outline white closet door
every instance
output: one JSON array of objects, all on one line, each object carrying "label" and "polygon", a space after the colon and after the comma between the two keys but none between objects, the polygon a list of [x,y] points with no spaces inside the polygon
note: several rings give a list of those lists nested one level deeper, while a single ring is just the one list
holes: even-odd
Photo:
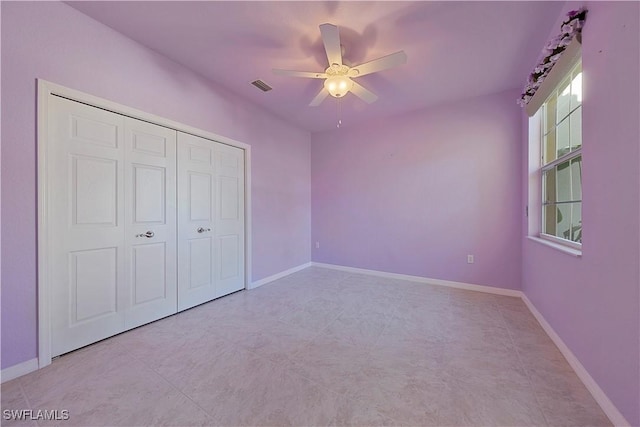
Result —
[{"label": "white closet door", "polygon": [[45,176],[38,177],[47,181],[47,228],[49,246],[47,250],[51,284],[51,319],[52,355],[56,356],[210,300],[245,288],[244,150],[236,148],[51,95]]},{"label": "white closet door", "polygon": [[49,255],[50,259],[52,356],[59,355],[135,327],[177,312],[176,237],[176,131],[129,118],[91,106],[52,96],[50,102],[47,180],[49,208]]},{"label": "white closet door", "polygon": [[51,97],[49,101],[52,114],[49,118],[47,193],[49,222],[48,232],[52,243],[48,249],[50,261],[52,355],[56,356],[123,331],[127,303],[125,298],[127,282],[125,271],[123,166],[124,162],[124,118],[116,114],[57,97]]},{"label": "white closet door", "polygon": [[149,123],[125,117],[125,162],[124,173],[126,205],[125,224],[126,264],[129,286],[127,300],[129,309],[125,317],[125,328],[129,329],[155,320],[177,312],[176,232],[176,131]]},{"label": "white closet door", "polygon": [[178,191],[179,195],[178,222],[178,309],[183,310],[244,288],[245,277],[244,269],[244,151],[202,138],[178,132]]},{"label": "white closet door", "polygon": [[245,284],[245,213],[244,150],[222,144],[216,144],[214,149],[217,189],[215,224],[214,223],[216,250],[216,256],[214,265],[216,274],[216,297],[222,296],[244,288]]},{"label": "white closet door", "polygon": [[178,310],[180,311],[216,298],[214,266],[215,255],[214,234],[214,224],[216,196],[213,141],[178,132],[178,191],[179,197],[178,214]]}]

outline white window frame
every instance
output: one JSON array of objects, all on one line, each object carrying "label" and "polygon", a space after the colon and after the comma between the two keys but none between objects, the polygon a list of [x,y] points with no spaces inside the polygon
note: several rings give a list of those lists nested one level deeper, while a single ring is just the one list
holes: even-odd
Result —
[{"label": "white window frame", "polygon": [[[528,188],[528,202],[526,210],[528,219],[528,239],[532,240],[574,256],[581,257],[582,253],[582,244],[542,233],[543,225],[542,205],[543,199],[542,150],[544,150],[544,123],[542,107],[550,96],[573,70],[578,63],[582,61],[581,48],[581,42],[579,37],[575,37],[567,47],[525,108],[526,113],[529,118],[529,141]],[[566,160],[564,155],[560,159],[556,159],[559,163]]]},{"label": "white window frame", "polygon": [[[541,216],[540,231],[539,237],[552,242],[581,250],[583,245],[581,243],[555,236],[544,232],[545,222],[545,207],[549,204],[547,200],[544,200],[545,188],[545,181],[544,176],[545,172],[552,170],[557,166],[571,160],[582,156],[582,145],[576,150],[570,151],[546,164],[544,163],[545,141],[545,131],[547,127],[546,122],[547,117],[546,110],[549,99],[554,96],[558,99],[558,94],[562,84],[568,79],[572,81],[572,75],[576,68],[581,65],[581,56],[571,61],[569,69],[562,76],[562,81],[551,92],[540,108],[540,118],[539,122],[540,128],[540,165],[539,182],[541,190],[541,202],[539,212]],[[582,207],[582,196],[579,201],[575,200],[556,202],[550,203],[554,205],[575,203],[580,202]],[[582,107],[581,103],[578,107],[572,108],[566,116],[561,121],[568,120],[577,109]],[[558,141],[557,130],[556,132],[556,144]],[[570,223],[570,233],[571,231],[572,223]],[[558,125],[553,127],[557,129]]]}]

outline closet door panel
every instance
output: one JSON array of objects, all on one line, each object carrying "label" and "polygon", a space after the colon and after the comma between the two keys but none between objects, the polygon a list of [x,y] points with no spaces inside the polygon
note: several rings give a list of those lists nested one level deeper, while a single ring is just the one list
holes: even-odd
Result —
[{"label": "closet door panel", "polygon": [[217,186],[217,197],[215,221],[216,256],[214,264],[216,273],[216,298],[245,288],[244,249],[245,236],[244,199],[244,150],[234,147],[217,143],[214,150],[214,154]]},{"label": "closet door panel", "polygon": [[215,172],[213,160],[213,141],[178,132],[178,192],[179,196],[178,211],[178,309],[183,310],[208,301],[216,297],[214,266],[215,252],[214,223],[216,196]]},{"label": "closet door panel", "polygon": [[203,287],[210,286],[213,282],[212,261],[212,241],[211,237],[205,237],[203,238],[193,238],[188,240],[189,248],[188,252],[189,262],[189,279],[188,288],[192,290]]},{"label": "closet door panel", "polygon": [[128,310],[125,319],[126,330],[158,319],[177,312],[176,219],[176,131],[149,123],[125,117],[125,193],[127,204],[125,219],[126,262],[129,287],[127,297]]},{"label": "closet door panel", "polygon": [[50,110],[47,151],[48,229],[50,244],[48,250],[51,284],[51,328],[52,356],[57,356],[120,332],[124,329],[126,282],[124,255],[124,190],[123,186],[124,138],[124,118],[116,114],[58,97],[52,96],[49,100]]}]

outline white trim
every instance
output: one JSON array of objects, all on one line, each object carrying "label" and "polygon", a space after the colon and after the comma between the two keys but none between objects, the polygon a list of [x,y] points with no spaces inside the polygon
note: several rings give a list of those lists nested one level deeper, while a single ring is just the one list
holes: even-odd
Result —
[{"label": "white trim", "polygon": [[533,236],[527,236],[527,239],[544,245],[565,253],[572,256],[580,258],[582,257],[582,251],[578,249],[573,248],[563,243],[558,243],[546,238]]},{"label": "white trim", "polygon": [[[309,262],[256,281],[251,284],[247,289],[253,289],[312,266],[380,277],[390,278],[480,292],[515,297],[520,297],[546,333],[558,348],[581,381],[594,398],[610,421],[616,426],[626,427],[631,425],[619,411],[565,343],[522,291],[479,285],[394,273],[315,262]],[[7,381],[29,373],[38,369],[37,359],[33,359],[3,370],[2,371],[2,382]],[[545,244],[549,243],[530,236],[528,238]],[[40,368],[47,365],[40,364]]]},{"label": "white trim", "polygon": [[[624,417],[568,347],[522,291],[499,288],[488,286],[470,284],[429,278],[350,267],[324,263],[312,262],[312,266],[321,267],[348,272],[364,274],[381,277],[398,279],[468,290],[508,296],[520,297],[546,333],[558,348],[574,371],[606,415],[615,426],[627,427],[631,425]],[[533,240],[540,241],[540,239],[528,237]],[[543,241],[540,243],[549,244],[551,243]],[[564,246],[561,250],[569,249]]]},{"label": "white trim", "polygon": [[521,298],[544,330],[558,348],[572,368],[612,423],[616,426],[630,426],[630,424],[619,411],[585,368],[564,342],[524,293],[523,292]]},{"label": "white trim", "polygon": [[252,284],[251,269],[252,228],[251,205],[251,145],[190,126],[113,102],[109,100],[52,83],[38,78],[37,97],[37,124],[38,176],[37,180],[38,190],[38,277],[37,281],[38,311],[38,363],[40,368],[51,364],[50,300],[49,267],[50,241],[47,221],[48,201],[48,189],[46,179],[40,179],[47,176],[49,97],[55,95],[137,119],[239,148],[244,150],[245,156],[245,289],[249,289]]},{"label": "white trim", "polygon": [[245,149],[245,231],[245,289],[250,289],[252,282],[252,202],[251,191],[252,187],[251,168],[252,162],[251,151],[250,146]]},{"label": "white trim", "polygon": [[545,240],[567,247],[574,249],[581,253],[582,248],[582,244],[578,242],[574,242],[567,239],[561,238],[545,233],[540,233],[539,238]]},{"label": "white trim", "polygon": [[3,369],[0,374],[1,378],[1,384],[6,382],[27,374],[36,371],[38,368],[38,358],[34,358],[29,360],[22,362],[7,368]]},{"label": "white trim", "polygon": [[261,286],[279,279],[299,271],[309,267],[313,264],[309,262],[275,274],[259,280],[252,283],[249,289],[254,289]]},{"label": "white trim", "polygon": [[203,130],[187,125],[159,116],[130,107],[99,97],[40,79],[38,79],[38,86],[39,90],[46,91],[47,95],[51,94],[61,96],[68,99],[111,111],[116,113],[162,126],[204,138],[243,149],[251,149],[250,145],[227,137]]},{"label": "white trim", "polygon": [[[582,145],[580,147],[563,155],[558,158],[543,165],[539,168],[544,172],[548,171],[553,169],[559,165],[568,161],[570,161],[577,157],[582,156]],[[573,110],[567,115],[563,121],[568,117],[576,110],[582,106],[580,105]],[[566,201],[572,201],[571,199]]]},{"label": "white trim", "polygon": [[49,113],[48,102],[53,89],[49,87],[44,81],[38,79],[37,110],[37,148],[38,154],[37,158],[38,214],[37,244],[38,260],[37,292],[38,302],[38,359],[39,369],[51,364],[50,296],[49,281],[49,261],[48,254],[52,252],[49,247],[50,243],[47,213],[49,209],[48,189],[48,180],[44,178],[48,176],[47,162],[48,156],[48,117]]},{"label": "white trim", "polygon": [[438,279],[434,279],[425,277],[386,272],[375,270],[363,269],[338,265],[312,262],[311,265],[314,266],[349,272],[402,280],[454,288],[487,293],[508,296],[517,297],[521,297],[521,291],[482,285],[472,284]]}]

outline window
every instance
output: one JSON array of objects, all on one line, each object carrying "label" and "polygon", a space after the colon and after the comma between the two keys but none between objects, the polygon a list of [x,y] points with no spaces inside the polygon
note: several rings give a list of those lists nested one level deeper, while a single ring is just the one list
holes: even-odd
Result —
[{"label": "window", "polygon": [[542,215],[541,237],[562,242],[571,246],[580,247],[582,242],[582,68],[580,62],[567,73],[566,77],[547,99],[540,109],[542,142],[541,140]]}]

